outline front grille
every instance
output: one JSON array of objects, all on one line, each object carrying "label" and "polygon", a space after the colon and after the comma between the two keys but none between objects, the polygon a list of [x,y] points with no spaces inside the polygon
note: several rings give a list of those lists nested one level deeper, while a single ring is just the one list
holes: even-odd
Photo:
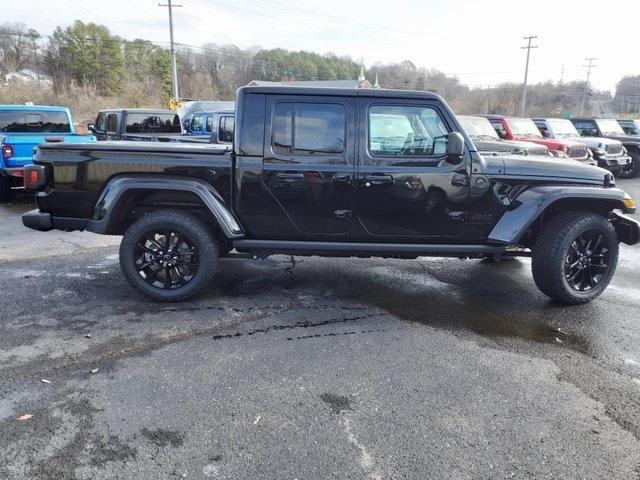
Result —
[{"label": "front grille", "polygon": [[622,154],[623,149],[623,145],[605,145],[605,150],[608,155],[618,155]]},{"label": "front grille", "polygon": [[570,158],[586,158],[588,155],[586,146],[580,145],[582,146],[572,146],[568,147],[567,154]]},{"label": "front grille", "polygon": [[533,148],[528,148],[527,151],[529,155],[535,155],[548,156],[548,149],[545,147],[537,147]]}]

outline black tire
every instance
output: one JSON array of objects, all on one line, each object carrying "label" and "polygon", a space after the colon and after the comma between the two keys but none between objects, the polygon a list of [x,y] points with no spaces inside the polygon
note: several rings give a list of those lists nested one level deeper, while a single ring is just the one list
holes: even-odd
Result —
[{"label": "black tire", "polygon": [[123,275],[132,287],[143,295],[157,301],[172,302],[184,300],[196,294],[210,282],[217,269],[219,254],[217,243],[210,229],[195,217],[180,211],[162,210],[144,216],[128,228],[123,237],[120,248],[120,264]]},{"label": "black tire", "polygon": [[632,158],[632,163],[622,168],[622,170],[616,175],[618,178],[629,179],[634,178],[640,174],[640,152],[634,152],[636,151],[628,153]]},{"label": "black tire", "polygon": [[7,202],[11,200],[13,196],[13,193],[9,179],[0,175],[0,202]]},{"label": "black tire", "polygon": [[602,215],[593,213],[571,211],[559,215],[544,227],[534,247],[532,262],[532,271],[534,280],[537,286],[544,294],[564,304],[575,305],[589,302],[601,294],[606,288],[614,274],[618,259],[619,241],[615,230],[611,223]]}]

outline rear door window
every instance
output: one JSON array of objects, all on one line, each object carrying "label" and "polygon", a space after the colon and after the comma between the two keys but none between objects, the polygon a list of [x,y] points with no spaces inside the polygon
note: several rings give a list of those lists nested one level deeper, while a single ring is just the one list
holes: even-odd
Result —
[{"label": "rear door window", "polygon": [[234,116],[229,115],[225,115],[220,117],[220,126],[218,140],[225,143],[232,143],[234,135]]},{"label": "rear door window", "polygon": [[346,114],[344,105],[338,104],[292,103],[283,102],[275,105],[273,117],[272,136],[272,148],[275,153],[281,153],[299,155],[315,155],[338,154],[345,152],[346,138]]},{"label": "rear door window", "polygon": [[117,131],[117,114],[115,113],[111,113],[107,115],[106,124],[106,129],[107,133],[110,133],[115,134]]}]

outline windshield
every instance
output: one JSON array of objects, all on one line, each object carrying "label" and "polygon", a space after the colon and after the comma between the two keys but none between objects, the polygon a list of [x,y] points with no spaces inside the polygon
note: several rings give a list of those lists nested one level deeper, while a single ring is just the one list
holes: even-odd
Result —
[{"label": "windshield", "polygon": [[509,118],[507,121],[510,129],[513,135],[518,135],[531,137],[542,138],[539,130],[531,119],[519,118]]},{"label": "windshield", "polygon": [[4,132],[25,133],[71,133],[71,128],[68,115],[63,111],[44,111],[22,110],[8,110],[6,111],[0,111],[0,131]]},{"label": "windshield", "polygon": [[624,132],[618,123],[615,119],[597,119],[596,122],[603,136],[610,135],[612,136],[617,135],[624,135]]},{"label": "windshield", "polygon": [[499,140],[499,137],[488,119],[479,117],[467,116],[457,116],[458,119],[469,136],[474,137],[485,137],[497,140]]},{"label": "windshield", "polygon": [[576,129],[571,121],[564,119],[548,119],[547,123],[556,138],[569,137],[579,137],[580,135]]}]

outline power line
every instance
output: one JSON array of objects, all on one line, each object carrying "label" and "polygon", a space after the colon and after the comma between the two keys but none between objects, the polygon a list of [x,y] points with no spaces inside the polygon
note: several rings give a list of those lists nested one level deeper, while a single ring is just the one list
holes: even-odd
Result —
[{"label": "power line", "polygon": [[177,69],[175,47],[174,43],[173,20],[173,7],[182,7],[182,5],[176,5],[172,4],[172,0],[167,0],[168,4],[163,4],[159,3],[158,5],[164,7],[168,7],[169,20],[170,40],[170,51],[172,67],[171,71],[172,81],[172,92],[175,99],[179,98],[179,93],[177,73]]},{"label": "power line", "polygon": [[592,68],[596,67],[593,62],[598,58],[591,57],[584,59],[589,63],[582,66],[587,69],[586,81],[585,83],[583,97],[580,112],[581,117],[584,113],[584,109],[585,107],[587,94],[589,86],[589,81]]},{"label": "power line", "polygon": [[537,36],[530,36],[526,37],[523,37],[523,39],[528,41],[527,46],[520,47],[527,50],[526,59],[525,73],[523,87],[522,91],[521,112],[521,116],[525,118],[526,112],[526,104],[527,86],[529,65],[530,53],[531,49],[539,47],[537,46],[531,46],[532,40],[538,38]]}]

